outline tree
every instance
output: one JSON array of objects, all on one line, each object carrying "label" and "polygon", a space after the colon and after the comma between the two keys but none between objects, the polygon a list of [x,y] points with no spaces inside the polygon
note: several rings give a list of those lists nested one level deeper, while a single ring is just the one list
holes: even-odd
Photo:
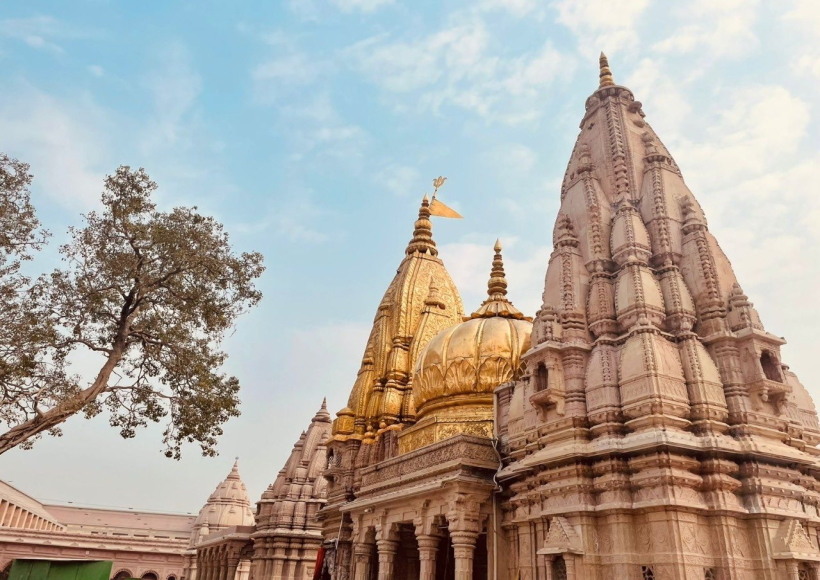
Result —
[{"label": "tree", "polygon": [[[151,197],[157,186],[144,171],[123,166],[105,180],[101,211],[85,214],[85,227],[69,229],[71,241],[60,248],[66,266],[41,277],[26,287],[18,286],[17,317],[28,311],[36,319],[21,322],[16,341],[34,347],[35,355],[0,362],[0,386],[3,390],[2,418],[10,428],[0,436],[0,453],[30,442],[44,432],[59,434],[59,424],[80,411],[90,418],[107,409],[110,423],[127,439],[149,422],[167,421],[163,437],[166,456],[179,458],[183,442],[198,442],[204,455],[214,455],[216,441],[226,420],[239,415],[238,380],[219,371],[227,356],[220,348],[226,333],[232,329],[238,316],[259,302],[261,294],[253,285],[264,269],[260,253],[234,253],[221,223],[190,208],[176,208],[167,213],[158,211]],[[97,375],[88,382],[68,372],[68,360],[81,349],[102,356]],[[38,225],[28,202],[28,178],[23,187],[25,202],[16,206],[31,209],[31,217],[20,230],[30,238]],[[0,348],[10,349],[16,337],[4,335]]]}]

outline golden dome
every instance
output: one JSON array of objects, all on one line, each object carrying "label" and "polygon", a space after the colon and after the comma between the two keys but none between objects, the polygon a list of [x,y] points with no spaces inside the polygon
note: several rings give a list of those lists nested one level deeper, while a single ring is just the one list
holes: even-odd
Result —
[{"label": "golden dome", "polygon": [[475,318],[445,330],[432,339],[419,358],[414,377],[413,391],[418,420],[434,410],[444,407],[481,404],[492,406],[492,394],[494,389],[501,384],[517,378],[520,374],[521,355],[529,348],[532,323],[526,320],[496,316],[488,318]]},{"label": "golden dome", "polygon": [[[506,297],[507,289],[500,244],[496,242],[492,271],[488,287],[488,297],[477,311],[461,323],[445,329],[436,335],[418,355],[413,377],[413,393],[418,423],[401,438],[399,450],[408,451],[458,433],[492,436],[493,390],[501,384],[519,378],[522,372],[521,357],[530,347],[532,324]],[[447,424],[447,428],[436,429],[436,424]]]}]

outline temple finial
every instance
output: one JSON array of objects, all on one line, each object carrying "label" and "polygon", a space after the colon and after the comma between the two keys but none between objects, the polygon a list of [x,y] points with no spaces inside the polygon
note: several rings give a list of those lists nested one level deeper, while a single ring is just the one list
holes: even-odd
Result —
[{"label": "temple finial", "polygon": [[507,283],[504,270],[503,259],[501,252],[502,248],[499,240],[497,238],[494,248],[495,254],[492,265],[491,274],[488,284],[488,294],[491,299],[496,299],[503,298],[507,293]]},{"label": "temple finial", "polygon": [[430,198],[425,194],[420,207],[414,230],[413,237],[406,250],[406,254],[411,256],[414,252],[427,253],[435,257],[438,253],[435,242],[432,237],[432,224],[430,220],[431,213],[430,208]]},{"label": "temple finial", "polygon": [[321,406],[314,417],[313,416],[312,422],[331,422],[331,418],[329,413],[327,409],[327,402],[325,397],[322,402]]},{"label": "temple finial", "polygon": [[471,318],[487,318],[497,316],[509,318],[531,320],[523,315],[507,298],[507,283],[501,251],[502,247],[499,240],[495,241],[494,248],[495,254],[493,259],[491,272],[488,284],[488,297],[476,311],[472,313]]},{"label": "temple finial", "polygon": [[599,88],[616,85],[615,84],[609,65],[607,57],[602,51],[599,58],[599,66],[600,70],[599,75]]}]

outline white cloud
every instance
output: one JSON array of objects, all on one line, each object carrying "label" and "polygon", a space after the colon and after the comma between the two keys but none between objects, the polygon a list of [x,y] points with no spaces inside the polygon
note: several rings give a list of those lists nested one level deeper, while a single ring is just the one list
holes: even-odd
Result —
[{"label": "white cloud", "polygon": [[27,85],[4,92],[0,98],[0,132],[3,136],[5,152],[29,163],[35,179],[34,188],[64,206],[73,210],[88,208],[98,201],[106,171],[111,169],[108,134],[111,124],[107,114],[85,98],[73,103],[60,100]]},{"label": "white cloud", "polygon": [[793,156],[797,153],[808,126],[810,115],[808,104],[792,94],[785,87],[777,85],[763,85],[754,87],[732,88],[728,96],[730,100],[726,108],[719,109],[715,120],[696,143],[684,140],[676,146],[677,158],[686,171],[689,167],[708,181],[703,184],[712,188],[719,187],[756,177],[793,162]]},{"label": "white cloud", "polygon": [[292,13],[302,20],[307,21],[318,21],[329,11],[339,11],[347,14],[355,12],[367,14],[373,13],[382,8],[394,4],[396,0],[288,0],[288,7]]},{"label": "white cloud", "polygon": [[394,163],[390,163],[377,173],[375,177],[375,181],[378,187],[384,188],[397,196],[403,197],[419,193],[421,185],[420,174],[416,168],[404,165]]},{"label": "white cloud", "polygon": [[291,198],[284,206],[277,208],[272,220],[271,226],[275,233],[295,242],[321,243],[330,239],[327,233],[316,228],[315,225],[326,212],[309,199],[304,198]]},{"label": "white cloud", "polygon": [[515,17],[524,17],[536,13],[540,15],[539,7],[541,6],[538,0],[482,0],[479,7],[484,10],[505,10]]},{"label": "white cloud", "polygon": [[81,37],[86,34],[50,16],[37,16],[28,18],[12,18],[0,20],[0,36],[21,41],[32,48],[47,50],[56,53],[63,53],[64,49],[56,43],[57,40]]},{"label": "white cloud", "polygon": [[543,110],[545,88],[558,79],[572,76],[574,61],[547,43],[539,50],[512,57],[503,57],[490,52],[490,37],[483,20],[475,19],[471,22],[447,27],[430,35],[409,41],[392,41],[385,35],[369,38],[348,48],[343,55],[353,66],[385,91],[407,95],[423,110],[438,112],[444,105],[452,105],[474,113],[488,120],[515,124],[537,119]]},{"label": "white cloud", "polygon": [[320,11],[318,6],[316,0],[288,0],[287,4],[290,11],[300,19],[306,21],[316,21],[319,19]]},{"label": "white cloud", "polygon": [[759,15],[759,0],[723,0],[716,2],[709,0],[697,0],[688,3],[677,11],[676,20],[682,24],[672,35],[654,45],[652,49],[664,53],[683,54],[697,52],[708,55],[710,59],[742,57],[758,46],[759,42],[754,27]]},{"label": "white cloud", "polygon": [[230,223],[230,230],[246,234],[259,234],[263,232],[268,233],[292,242],[318,244],[328,241],[332,237],[330,232],[316,224],[326,223],[328,211],[313,201],[310,191],[300,188],[291,188],[284,197],[282,201],[269,208],[259,220],[251,223]]},{"label": "white cloud", "polygon": [[634,49],[638,44],[637,24],[640,17],[649,5],[651,0],[626,0],[615,2],[608,0],[557,0],[550,5],[558,12],[557,22],[565,26],[574,33],[578,40],[579,51],[586,56],[597,55],[602,50],[608,53],[615,53],[623,49]]},{"label": "white cloud", "polygon": [[643,58],[623,82],[644,102],[648,120],[663,139],[669,139],[678,135],[680,131],[692,118],[692,108],[684,92],[686,85],[678,79],[669,76],[667,65],[661,60],[649,58]]},{"label": "white cloud", "polygon": [[321,68],[318,63],[314,62],[302,53],[294,52],[289,54],[278,56],[256,66],[251,73],[251,77],[254,83],[254,90],[255,98],[261,102],[271,102],[297,88],[301,88],[314,82]]},{"label": "white cloud", "polygon": [[90,74],[91,74],[96,77],[100,77],[104,76],[105,73],[104,68],[98,65],[89,65],[87,68]]},{"label": "white cloud", "polygon": [[298,145],[297,152],[292,155],[292,159],[299,159],[311,151],[350,161],[361,156],[369,138],[366,132],[359,126],[345,121],[339,114],[328,95],[320,94],[304,105],[282,107],[283,117],[294,127],[291,133]]},{"label": "white cloud", "polygon": [[498,171],[507,176],[515,175],[528,172],[532,169],[537,159],[537,155],[535,151],[528,147],[521,144],[513,143],[495,146],[488,155],[489,161],[495,165]]},{"label": "white cloud", "polygon": [[793,52],[790,64],[792,71],[801,77],[811,75],[820,81],[820,3],[813,0],[794,0],[788,10],[782,17],[782,21],[788,26],[787,34],[793,41],[797,39],[798,43]]},{"label": "white cloud", "polygon": [[171,42],[163,47],[157,54],[157,67],[147,76],[146,85],[154,100],[154,121],[143,146],[149,149],[165,146],[177,145],[180,140],[186,138],[190,141],[190,127],[187,122],[198,97],[202,90],[202,81],[200,76],[193,68],[188,50],[181,42]]},{"label": "white cloud", "polygon": [[783,16],[784,21],[791,22],[808,31],[812,31],[816,34],[820,34],[820,5],[814,0],[792,0],[790,8]]},{"label": "white cloud", "polygon": [[331,0],[331,3],[343,12],[348,12],[358,11],[366,13],[374,12],[376,10],[382,7],[393,4],[395,0]]}]

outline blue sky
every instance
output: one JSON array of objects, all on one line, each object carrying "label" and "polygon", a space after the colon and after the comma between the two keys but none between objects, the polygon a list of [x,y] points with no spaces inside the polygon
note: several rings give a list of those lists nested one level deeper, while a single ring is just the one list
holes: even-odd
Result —
[{"label": "blue sky", "polygon": [[817,398],[820,394],[815,330],[820,323],[820,133],[820,8],[815,1],[504,0],[440,1],[371,0],[199,1],[123,3],[105,0],[4,1],[0,13],[0,134],[2,150],[32,164],[35,205],[54,236],[52,247],[33,266],[43,271],[55,265],[54,249],[81,212],[95,208],[104,176],[118,165],[144,166],[159,185],[161,206],[195,205],[223,220],[237,248],[265,253],[264,303],[243,319],[228,343],[230,369],[243,383],[243,416],[228,423],[218,459],[203,459],[192,446],[178,463],[162,457],[158,428],[124,442],[103,418],[69,421],[63,438],[42,440],[32,452],[14,451],[0,457],[0,477],[43,499],[196,512],[237,456],[253,502],[274,477],[325,395],[333,412],[345,405],[375,309],[409,241],[419,200],[437,174],[449,177],[440,195],[466,218],[436,222],[434,235],[469,310],[481,302],[496,236],[504,243],[511,299],[531,315],[539,304],[562,177],[587,97],[597,86],[597,52],[606,50],[617,82],[630,87],[679,165],[769,331],[788,338],[783,357]]}]

